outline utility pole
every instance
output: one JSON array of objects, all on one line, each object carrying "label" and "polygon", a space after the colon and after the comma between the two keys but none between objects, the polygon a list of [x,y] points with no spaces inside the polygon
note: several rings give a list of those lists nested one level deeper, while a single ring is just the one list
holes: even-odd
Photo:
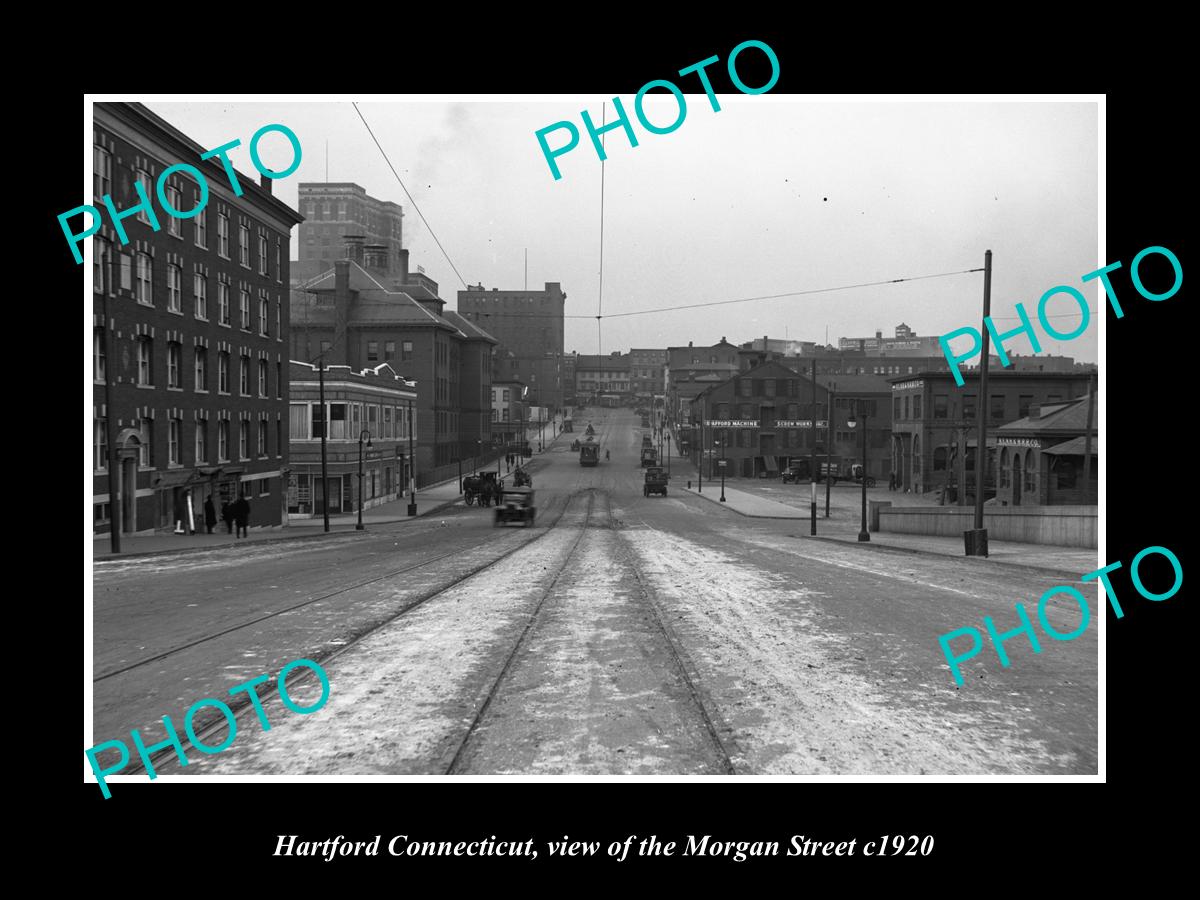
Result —
[{"label": "utility pole", "polygon": [[825,518],[829,518],[830,512],[830,499],[832,479],[831,456],[830,456],[833,439],[833,423],[834,419],[833,410],[835,406],[834,399],[834,386],[831,382],[828,397],[829,410],[827,417],[826,467],[825,477],[826,481]]},{"label": "utility pole", "polygon": [[330,531],[328,504],[329,493],[328,488],[327,456],[326,435],[327,431],[326,420],[327,421],[324,388],[324,355],[319,356],[319,402],[320,408],[322,495],[323,515],[323,526],[325,533]]},{"label": "utility pole", "polygon": [[705,445],[704,440],[704,402],[703,395],[701,395],[698,452],[698,492],[702,492],[702,475]]},{"label": "utility pole", "polygon": [[816,361],[814,360],[811,371],[812,379],[812,402],[811,406],[812,420],[810,459],[810,510],[811,514],[810,535],[817,535],[817,464],[816,449],[817,423],[816,378],[817,370]]},{"label": "utility pole", "polygon": [[407,512],[408,516],[415,516],[417,512],[415,489],[415,459],[413,447],[413,434],[414,422],[412,401],[408,400],[408,409],[409,476],[410,486]]},{"label": "utility pole", "polygon": [[[107,445],[107,457],[110,516],[110,542],[112,553],[121,553],[121,507],[123,500],[124,486],[120,484],[121,474],[118,468],[118,455],[115,440],[115,410],[113,398],[113,373],[111,368],[115,363],[111,338],[111,324],[108,316],[107,299],[111,284],[111,253],[102,253],[102,306],[105,367],[104,377],[105,417],[105,438]],[[98,252],[99,245],[93,245],[93,252]],[[136,482],[133,493],[136,497]]]},{"label": "utility pole", "polygon": [[1094,375],[1089,379],[1088,388],[1088,404],[1086,424],[1083,472],[1083,494],[1085,498],[1089,488],[1091,473],[1091,454],[1092,438],[1091,434],[1094,418],[1095,394]]},{"label": "utility pole", "polygon": [[987,392],[990,348],[990,330],[986,327],[990,312],[990,301],[992,262],[992,250],[985,251],[982,337],[982,350],[980,374],[980,393],[977,411],[979,421],[976,460],[976,487],[974,524],[973,531],[966,534],[966,555],[988,557],[987,533],[983,526],[984,492],[988,459],[987,448],[987,424],[990,408]]}]

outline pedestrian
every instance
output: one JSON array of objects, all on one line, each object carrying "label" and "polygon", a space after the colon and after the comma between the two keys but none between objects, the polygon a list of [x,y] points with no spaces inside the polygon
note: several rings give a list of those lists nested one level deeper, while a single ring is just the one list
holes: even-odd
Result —
[{"label": "pedestrian", "polygon": [[212,534],[217,521],[217,516],[211,493],[207,497],[204,506],[204,516],[207,534]]},{"label": "pedestrian", "polygon": [[895,487],[895,473],[890,471],[889,476],[889,491],[894,491]]},{"label": "pedestrian", "polygon": [[227,534],[233,533],[234,512],[233,505],[227,499],[222,503],[221,516],[226,526]]},{"label": "pedestrian", "polygon": [[234,515],[236,520],[237,530],[237,537],[248,537],[248,532],[247,527],[250,510],[250,505],[243,491],[234,505]]}]

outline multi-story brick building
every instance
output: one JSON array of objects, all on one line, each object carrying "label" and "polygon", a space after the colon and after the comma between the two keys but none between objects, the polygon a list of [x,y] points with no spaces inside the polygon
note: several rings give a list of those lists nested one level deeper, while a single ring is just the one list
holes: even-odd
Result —
[{"label": "multi-story brick building", "polygon": [[666,367],[668,354],[666,349],[642,349],[634,348],[629,352],[628,361],[630,373],[631,390],[635,398],[648,401],[664,396],[666,388]]},{"label": "multi-story brick building", "polygon": [[299,228],[297,244],[298,264],[294,266],[294,274],[304,281],[329,268],[333,261],[344,256],[343,249],[347,235],[361,236],[372,268],[390,275],[401,268],[403,208],[392,201],[382,201],[369,196],[361,186],[353,183],[300,183],[298,187],[298,205],[305,220]]},{"label": "multi-story brick building", "polygon": [[577,402],[614,406],[632,400],[630,376],[629,355],[614,350],[609,356],[580,354],[575,357],[575,390]]},{"label": "multi-story brick building", "polygon": [[[816,407],[814,417],[814,385],[812,379],[776,361],[768,361],[702,391],[689,405],[688,451],[694,464],[703,462],[705,477],[720,476],[713,459],[727,458],[726,475],[733,477],[773,476],[781,472],[790,457],[808,457],[815,451],[820,465],[828,460],[844,469],[861,458],[861,431],[849,429],[846,423],[851,407],[847,396],[835,396],[833,428],[829,421],[830,390],[819,382],[815,387]],[[888,467],[889,424],[883,408],[871,397],[854,394],[856,415],[868,414],[868,475],[887,479]],[[833,444],[825,451],[832,434]]]},{"label": "multi-story brick building", "polygon": [[674,421],[681,422],[687,419],[691,403],[702,391],[720,384],[739,371],[740,361],[737,347],[729,343],[723,337],[716,345],[695,347],[691,341],[686,347],[667,347],[667,375],[668,417]]},{"label": "multi-story brick building", "polygon": [[[927,372],[892,379],[892,461],[902,489],[920,492],[944,488],[948,483],[965,484],[964,498],[973,491],[979,410],[985,404],[979,397],[979,371],[963,371],[964,386],[958,387],[949,371]],[[986,412],[990,429],[1028,416],[1034,407],[1057,404],[1084,396],[1091,376],[1085,372],[1017,372],[1002,370],[989,372]],[[987,481],[994,486],[996,431],[989,431]]]},{"label": "multi-story brick building", "polygon": [[499,342],[503,370],[498,373],[499,378],[520,380],[527,385],[539,404],[557,413],[564,405],[564,377],[563,373],[565,293],[558,282],[546,282],[542,291],[485,289],[481,283],[457,293],[457,310],[460,315],[479,326]]},{"label": "multi-story brick building", "polygon": [[417,394],[414,383],[405,381],[387,362],[356,372],[345,366],[327,366],[324,373],[324,413],[320,401],[322,391],[318,367],[307,363],[290,361],[289,435],[291,470],[286,483],[288,515],[305,517],[324,514],[321,461],[321,429],[326,422],[326,468],[329,478],[328,498],[330,514],[357,511],[359,500],[359,442],[363,437],[361,495],[364,509],[400,498],[407,488],[409,450],[417,438],[415,427],[410,430]]},{"label": "multi-story brick building", "polygon": [[526,386],[518,380],[493,381],[491,390],[492,396],[492,432],[495,440],[506,445],[511,442],[522,439],[522,424],[526,419],[524,395]]},{"label": "multi-story brick building", "polygon": [[438,285],[422,273],[407,272],[408,250],[400,250],[400,269],[387,288],[385,269],[369,265],[362,243],[351,236],[347,241],[348,258],[336,260],[330,269],[291,292],[292,316],[292,359],[314,363],[323,356],[327,364],[346,365],[356,371],[388,361],[400,375],[417,382],[417,420],[416,477],[422,486],[456,472],[455,461],[473,457],[492,447],[491,416],[492,353],[497,341],[473,323],[445,308],[445,302],[437,294]]},{"label": "multi-story brick building", "polygon": [[[138,213],[122,220],[130,242],[122,246],[108,218],[92,240],[94,292],[93,481],[94,528],[109,531],[113,502],[120,502],[121,531],[128,533],[175,529],[177,522],[202,526],[204,500],[211,493],[217,507],[244,491],[251,502],[250,525],[278,525],[285,520],[282,476],[287,467],[289,236],[302,217],[271,194],[271,180],[240,177],[241,196],[235,195],[219,159],[200,160],[205,149],[139,103],[95,103],[93,124],[94,206],[108,193],[118,211],[133,208],[139,201],[133,184],[141,181],[161,228],[155,231],[147,214]],[[208,202],[196,216],[183,220],[168,214],[158,202],[155,187],[163,170],[180,163],[195,167],[207,180]],[[200,185],[178,170],[165,180],[162,191],[176,210],[188,210],[200,204]],[[111,416],[117,456],[115,479],[108,469],[108,420]],[[105,404],[105,379],[111,379],[112,408]]]}]

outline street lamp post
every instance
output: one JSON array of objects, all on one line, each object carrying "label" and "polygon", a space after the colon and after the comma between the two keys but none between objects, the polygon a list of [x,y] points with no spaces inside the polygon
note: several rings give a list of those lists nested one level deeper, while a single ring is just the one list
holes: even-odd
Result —
[{"label": "street lamp post", "polygon": [[370,431],[365,429],[360,432],[359,439],[358,496],[358,514],[356,530],[364,530],[362,515],[363,515],[363,490],[364,468],[364,436],[366,441],[366,448],[372,448]]},{"label": "street lamp post", "polygon": [[671,468],[671,450],[670,448],[671,438],[669,431],[665,436],[666,438],[668,480],[670,478]]},{"label": "street lamp post", "polygon": [[721,491],[720,502],[726,502],[725,493],[725,473],[726,467],[725,444],[724,437],[718,442],[714,442],[720,444],[722,452],[722,455],[720,463],[721,477]]},{"label": "street lamp post", "polygon": [[[855,406],[861,405],[860,413],[862,420],[862,463],[861,482],[862,486],[861,501],[861,523],[858,542],[870,542],[870,537],[867,526],[867,416],[865,402],[857,399]],[[857,425],[853,411],[847,424],[850,429],[854,429]]]}]

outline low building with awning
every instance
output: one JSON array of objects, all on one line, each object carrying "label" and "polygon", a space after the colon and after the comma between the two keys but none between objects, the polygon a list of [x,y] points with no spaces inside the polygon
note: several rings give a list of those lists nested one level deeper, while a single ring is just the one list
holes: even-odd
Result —
[{"label": "low building with awning", "polygon": [[998,478],[997,499],[1003,505],[1095,505],[1098,498],[1098,434],[1096,426],[1095,393],[1070,402],[1032,406],[1028,415],[996,429]]}]

